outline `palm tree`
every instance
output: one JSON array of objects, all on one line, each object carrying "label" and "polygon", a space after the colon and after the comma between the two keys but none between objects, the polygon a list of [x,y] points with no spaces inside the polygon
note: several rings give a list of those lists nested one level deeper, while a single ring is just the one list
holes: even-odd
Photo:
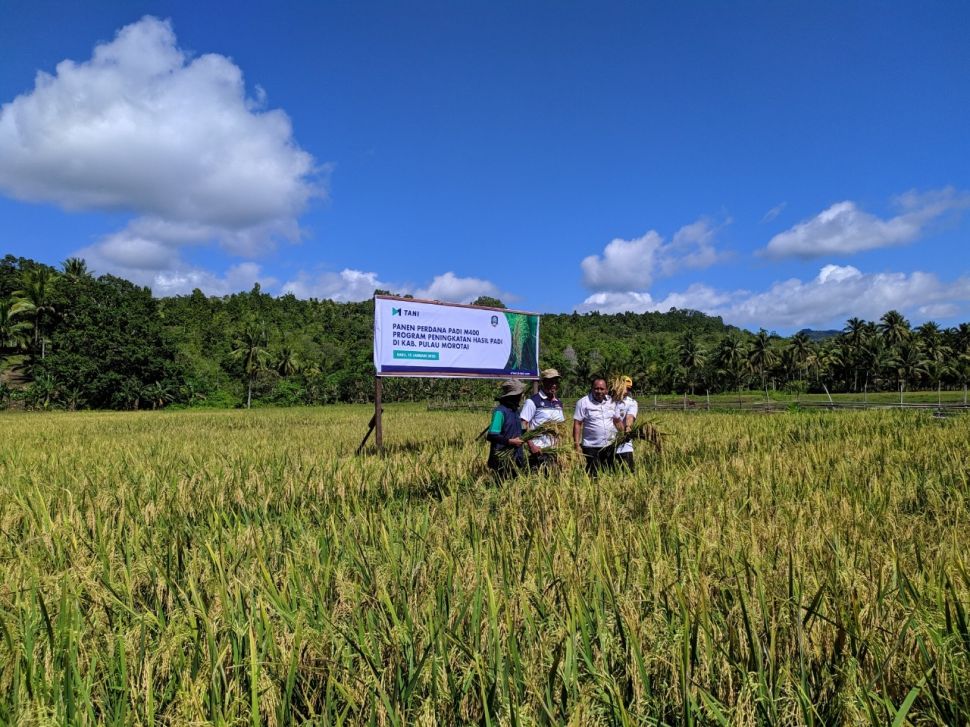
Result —
[{"label": "palm tree", "polygon": [[848,355],[844,363],[851,367],[853,376],[852,391],[858,391],[858,374],[864,346],[869,335],[869,326],[863,319],[856,317],[849,318],[843,330],[843,337]]},{"label": "palm tree", "polygon": [[696,385],[697,373],[702,369],[706,361],[706,353],[696,341],[693,331],[687,330],[683,335],[678,345],[677,355],[679,364],[683,370],[692,395]]},{"label": "palm tree", "polygon": [[865,375],[864,393],[868,393],[868,384],[872,382],[878,385],[895,376],[894,367],[894,355],[881,336],[871,336],[864,346],[861,359]]},{"label": "palm tree", "polygon": [[887,344],[890,348],[895,348],[910,337],[911,331],[909,321],[898,311],[894,310],[890,310],[880,318],[879,330]]},{"label": "palm tree", "polygon": [[739,397],[739,406],[741,406],[741,392],[742,382],[749,372],[748,355],[748,347],[746,341],[738,335],[732,335],[724,337],[719,344],[715,360],[718,371],[731,378]]},{"label": "palm tree", "polygon": [[24,315],[33,318],[34,343],[35,349],[40,342],[41,358],[45,358],[46,350],[43,328],[46,321],[56,312],[51,300],[52,290],[56,280],[57,274],[47,267],[39,267],[24,270],[22,274],[22,289],[14,293],[14,304],[10,315]]},{"label": "palm tree", "polygon": [[921,342],[917,339],[910,339],[903,342],[896,350],[893,360],[893,366],[895,370],[900,393],[900,403],[903,404],[903,393],[907,384],[915,381],[929,373],[929,363],[925,355]]},{"label": "palm tree", "polygon": [[953,343],[952,348],[959,353],[970,353],[970,323],[965,322],[958,325],[955,329],[951,329],[953,336]]},{"label": "palm tree", "polygon": [[71,257],[62,262],[62,267],[65,277],[72,280],[86,277],[90,277],[90,273],[87,267],[87,263],[83,258]]},{"label": "palm tree", "polygon": [[812,344],[806,332],[802,331],[794,335],[790,340],[785,350],[785,354],[790,366],[789,371],[794,370],[795,377],[788,376],[790,378],[801,378],[806,366],[809,357],[812,352]]},{"label": "palm tree", "polygon": [[19,346],[26,340],[26,333],[30,326],[28,323],[16,320],[13,312],[14,304],[12,300],[6,299],[0,299],[0,349]]},{"label": "palm tree", "polygon": [[282,376],[286,377],[297,373],[301,370],[302,366],[298,356],[291,346],[283,345],[277,353],[275,367],[276,371]]},{"label": "palm tree", "polygon": [[934,343],[938,343],[941,339],[943,334],[938,324],[933,321],[929,321],[917,327],[916,332],[917,336],[923,341],[925,345],[930,345]]},{"label": "palm tree", "polygon": [[268,357],[267,344],[267,335],[264,327],[252,324],[245,328],[235,340],[230,355],[235,359],[242,361],[247,380],[247,409],[251,408],[252,390],[254,381],[259,371],[263,370]]},{"label": "palm tree", "polygon": [[777,361],[777,354],[771,344],[771,337],[765,329],[761,329],[753,341],[749,351],[749,362],[752,368],[758,372],[761,382],[762,388],[767,392],[766,373]]},{"label": "palm tree", "polygon": [[842,364],[842,360],[838,346],[834,342],[820,347],[814,354],[813,361],[816,372],[816,380],[821,384],[828,395],[828,389],[824,381],[828,380],[831,381],[836,368]]}]

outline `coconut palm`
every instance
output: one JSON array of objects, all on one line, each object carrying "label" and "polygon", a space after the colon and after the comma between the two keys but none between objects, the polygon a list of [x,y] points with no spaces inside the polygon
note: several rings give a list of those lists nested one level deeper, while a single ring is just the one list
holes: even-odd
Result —
[{"label": "coconut palm", "polygon": [[900,393],[900,403],[902,403],[903,392],[908,384],[914,383],[924,376],[928,375],[930,364],[926,357],[921,341],[917,339],[907,339],[900,344],[896,350],[892,360]]},{"label": "coconut palm", "polygon": [[62,269],[65,277],[72,280],[86,277],[90,277],[90,273],[87,267],[87,263],[83,258],[71,257],[62,262]]},{"label": "coconut palm", "polygon": [[693,395],[698,375],[706,361],[706,353],[696,340],[693,331],[687,329],[682,336],[678,345],[677,354],[678,362],[684,373],[686,382]]},{"label": "coconut palm", "polygon": [[289,376],[299,372],[302,366],[298,356],[291,346],[283,345],[278,351],[276,356],[275,369],[281,376]]},{"label": "coconut palm", "polygon": [[861,318],[853,317],[848,320],[843,330],[842,339],[845,345],[844,363],[852,369],[852,392],[858,391],[858,378],[865,345],[871,334],[871,326]]},{"label": "coconut palm", "polygon": [[14,305],[13,300],[5,299],[0,299],[0,349],[19,346],[27,339],[27,332],[30,328],[30,324],[24,321],[16,321],[13,311]]},{"label": "coconut palm", "polygon": [[22,274],[22,288],[14,293],[14,303],[11,311],[11,315],[28,317],[32,319],[33,329],[33,341],[35,349],[40,343],[41,359],[45,358],[46,352],[46,342],[43,334],[46,323],[56,312],[51,298],[54,286],[58,275],[47,267],[38,267],[24,270]]},{"label": "coconut palm", "polygon": [[882,316],[878,327],[889,348],[895,348],[910,337],[911,331],[909,321],[898,311],[894,310],[890,310]]},{"label": "coconut palm", "polygon": [[970,353],[970,323],[965,322],[958,325],[955,329],[951,329],[953,341],[952,346],[953,350],[959,353]]},{"label": "coconut palm", "polygon": [[[791,338],[786,347],[784,353],[787,360],[789,372],[789,378],[801,378],[807,364],[808,359],[812,351],[812,344],[806,332],[803,331],[796,334]],[[795,372],[793,377],[790,372]]]},{"label": "coconut palm", "polygon": [[741,404],[740,394],[743,382],[750,372],[748,360],[748,347],[746,342],[740,335],[729,335],[720,341],[715,357],[715,364],[719,373],[731,379],[739,396],[739,407]]},{"label": "coconut palm", "polygon": [[749,350],[749,362],[753,370],[758,372],[762,388],[767,390],[767,372],[777,363],[778,357],[772,345],[770,336],[765,329],[761,329],[757,335],[753,340]]},{"label": "coconut palm", "polygon": [[253,384],[258,373],[264,369],[269,355],[267,349],[267,334],[264,326],[253,324],[249,324],[235,340],[231,352],[232,357],[242,362],[247,381],[247,409],[251,408],[252,392]]}]

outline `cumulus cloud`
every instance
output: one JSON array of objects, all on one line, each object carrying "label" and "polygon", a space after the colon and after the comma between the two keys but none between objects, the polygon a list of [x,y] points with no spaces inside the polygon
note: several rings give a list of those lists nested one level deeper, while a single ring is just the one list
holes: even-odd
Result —
[{"label": "cumulus cloud", "polygon": [[719,291],[702,284],[693,284],[683,292],[673,292],[661,299],[655,299],[647,292],[628,291],[624,292],[599,292],[588,296],[578,308],[580,312],[598,311],[604,313],[633,312],[637,313],[652,312],[663,312],[675,308],[709,311],[722,308],[743,293],[732,293]]},{"label": "cumulus cloud", "polygon": [[494,284],[486,280],[469,277],[459,277],[450,271],[434,277],[430,284],[424,287],[417,287],[411,284],[391,283],[380,280],[377,273],[344,268],[341,272],[324,272],[312,275],[304,272],[299,273],[296,278],[283,284],[281,292],[290,293],[299,298],[329,299],[341,302],[358,301],[370,298],[377,289],[388,290],[401,295],[409,294],[419,298],[451,302],[468,303],[483,295],[498,297],[504,300],[514,300],[515,296],[503,292]]},{"label": "cumulus cloud", "polygon": [[153,289],[158,296],[188,294],[195,289],[199,289],[207,295],[224,296],[243,290],[251,289],[257,283],[263,288],[275,286],[278,282],[275,278],[264,275],[261,266],[253,262],[245,262],[230,267],[222,276],[200,268],[184,266],[158,273],[154,278]]},{"label": "cumulus cloud", "polygon": [[415,292],[415,297],[450,302],[469,303],[481,296],[488,296],[508,299],[512,297],[502,293],[494,284],[489,281],[472,277],[459,277],[450,271],[441,275],[435,276],[430,285]]},{"label": "cumulus cloud", "polygon": [[38,72],[33,89],[0,107],[0,191],[20,200],[52,203],[71,211],[121,211],[134,215],[133,223],[85,250],[94,269],[124,274],[145,269],[172,273],[185,268],[177,251],[185,245],[217,243],[232,254],[254,256],[271,249],[278,240],[299,238],[298,217],[311,197],[322,195],[321,172],[310,155],[295,143],[289,118],[283,111],[262,109],[264,93],[258,90],[256,100],[247,96],[242,71],[227,57],[211,53],[192,58],[177,46],[172,24],[149,16],[120,30],[112,41],[96,46],[90,59],[82,62],[63,60],[52,74]]},{"label": "cumulus cloud", "polygon": [[307,298],[328,299],[340,302],[360,301],[371,297],[376,289],[397,290],[397,286],[379,280],[377,273],[361,271],[347,268],[339,272],[324,272],[313,276],[302,272],[294,279],[283,284],[282,293],[291,293],[298,298]]},{"label": "cumulus cloud", "polygon": [[590,290],[619,292],[649,287],[657,275],[668,276],[682,268],[707,268],[724,257],[714,246],[715,229],[708,220],[702,219],[679,229],[670,242],[666,242],[660,234],[652,230],[641,237],[631,240],[615,239],[606,245],[602,255],[592,255],[582,259],[583,284]]},{"label": "cumulus cloud", "polygon": [[832,325],[854,316],[875,320],[890,309],[918,312],[925,317],[942,317],[954,315],[960,310],[959,304],[970,301],[970,278],[964,277],[947,284],[931,273],[865,273],[852,266],[825,265],[814,279],[805,281],[795,278],[777,282],[761,293],[742,290],[720,291],[702,284],[693,285],[681,293],[673,293],[658,301],[645,292],[597,293],[588,297],[578,309],[582,311],[621,312],[665,311],[672,307],[695,309],[713,315],[720,315],[726,322],[743,326],[788,329],[810,326],[818,327]]},{"label": "cumulus cloud", "polygon": [[893,204],[899,211],[898,215],[884,220],[862,210],[853,201],[844,201],[834,204],[811,219],[797,224],[792,228],[773,237],[760,254],[772,258],[798,257],[805,258],[850,254],[873,249],[910,243],[922,236],[930,224],[949,213],[959,214],[970,206],[970,193],[958,192],[951,188],[923,193],[909,192],[895,199]]}]

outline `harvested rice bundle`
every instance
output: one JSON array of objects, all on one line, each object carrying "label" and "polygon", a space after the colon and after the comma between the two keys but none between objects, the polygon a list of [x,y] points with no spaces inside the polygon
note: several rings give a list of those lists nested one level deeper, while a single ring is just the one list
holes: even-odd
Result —
[{"label": "harvested rice bundle", "polygon": [[521,437],[524,443],[543,437],[547,436],[551,437],[554,442],[568,441],[570,434],[569,428],[566,422],[560,422],[550,421],[535,427],[523,433]]},{"label": "harvested rice bundle", "polygon": [[[523,433],[520,438],[525,446],[531,441],[548,436],[555,442],[553,446],[542,448],[544,454],[553,455],[558,459],[574,452],[574,447],[566,446],[569,442],[570,432],[567,422],[547,422]],[[497,456],[504,458],[512,458],[515,449],[508,449],[500,452]]]},{"label": "harvested rice bundle", "polygon": [[623,444],[637,440],[644,441],[651,445],[658,454],[662,452],[662,442],[664,435],[659,429],[656,423],[649,420],[636,420],[628,430],[618,432],[611,446],[617,448]]}]

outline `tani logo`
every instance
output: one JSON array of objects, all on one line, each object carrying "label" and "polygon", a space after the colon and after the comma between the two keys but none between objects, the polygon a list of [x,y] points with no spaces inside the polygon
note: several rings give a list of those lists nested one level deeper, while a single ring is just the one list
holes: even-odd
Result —
[{"label": "tani logo", "polygon": [[392,307],[392,317],[396,316],[419,317],[419,311],[409,309],[397,308]]}]

